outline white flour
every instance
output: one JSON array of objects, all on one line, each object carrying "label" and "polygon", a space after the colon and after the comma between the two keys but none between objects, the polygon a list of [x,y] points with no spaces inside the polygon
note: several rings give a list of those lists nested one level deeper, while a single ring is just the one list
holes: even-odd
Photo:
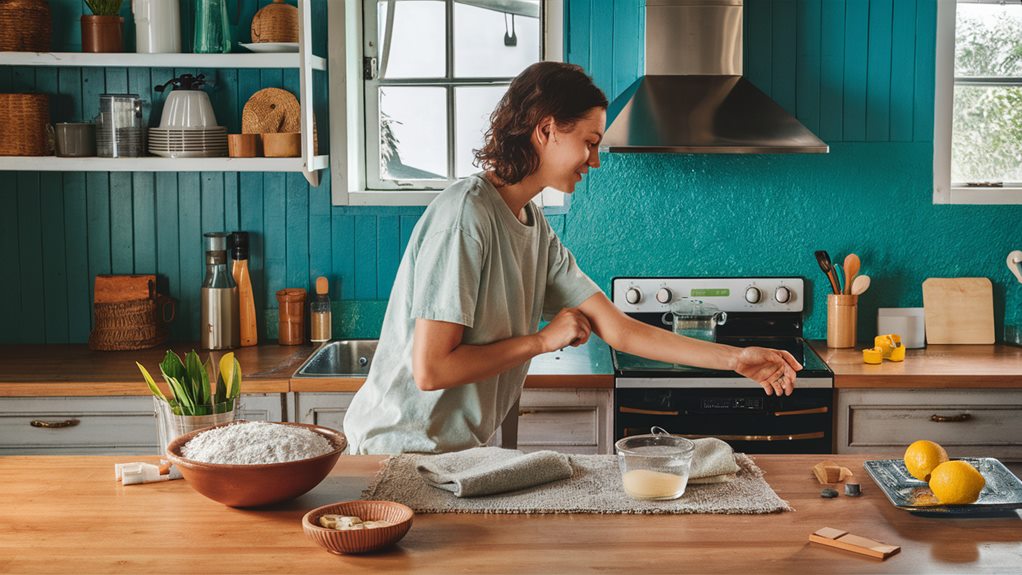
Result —
[{"label": "white flour", "polygon": [[245,422],[213,429],[199,434],[183,446],[182,453],[186,458],[202,462],[222,464],[267,464],[294,461],[311,458],[333,451],[332,443],[321,435],[304,428],[265,422]]}]

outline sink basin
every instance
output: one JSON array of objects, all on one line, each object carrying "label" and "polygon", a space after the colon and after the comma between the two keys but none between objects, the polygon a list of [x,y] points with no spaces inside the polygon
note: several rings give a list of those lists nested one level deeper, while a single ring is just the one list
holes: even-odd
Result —
[{"label": "sink basin", "polygon": [[379,340],[367,340],[340,340],[327,342],[315,351],[297,371],[294,377],[299,378],[354,377],[364,377],[368,374]]}]

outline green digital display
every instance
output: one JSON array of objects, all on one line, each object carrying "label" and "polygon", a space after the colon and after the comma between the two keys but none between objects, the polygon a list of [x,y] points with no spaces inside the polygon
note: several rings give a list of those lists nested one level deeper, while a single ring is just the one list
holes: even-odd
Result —
[{"label": "green digital display", "polygon": [[730,295],[730,290],[726,288],[719,288],[715,289],[692,289],[690,293],[691,297],[726,297]]}]

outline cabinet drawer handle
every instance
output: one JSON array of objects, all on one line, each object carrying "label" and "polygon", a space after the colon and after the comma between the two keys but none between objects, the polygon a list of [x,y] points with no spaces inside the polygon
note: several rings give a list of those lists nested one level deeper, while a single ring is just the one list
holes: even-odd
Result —
[{"label": "cabinet drawer handle", "polygon": [[930,419],[933,422],[962,422],[967,421],[971,419],[971,415],[967,413],[952,416],[932,415]]},{"label": "cabinet drawer handle", "polygon": [[81,422],[77,419],[69,419],[62,421],[54,421],[32,420],[30,423],[31,427],[53,429],[60,428],[64,428],[76,426]]},{"label": "cabinet drawer handle", "polygon": [[829,412],[829,408],[826,406],[822,406],[822,407],[788,411],[784,411],[774,412],[774,416],[792,416],[797,415],[820,414],[824,414]]},{"label": "cabinet drawer handle", "polygon": [[624,406],[619,407],[619,413],[633,414],[656,415],[661,415],[676,416],[680,414],[677,410],[672,411],[668,410],[655,410],[636,408]]}]

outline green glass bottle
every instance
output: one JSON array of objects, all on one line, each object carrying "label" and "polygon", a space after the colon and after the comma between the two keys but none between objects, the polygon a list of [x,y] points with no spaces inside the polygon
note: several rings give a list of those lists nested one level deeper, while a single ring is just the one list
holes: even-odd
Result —
[{"label": "green glass bottle", "polygon": [[228,0],[195,0],[194,53],[229,53],[232,48],[232,41],[229,27],[227,7]]}]

